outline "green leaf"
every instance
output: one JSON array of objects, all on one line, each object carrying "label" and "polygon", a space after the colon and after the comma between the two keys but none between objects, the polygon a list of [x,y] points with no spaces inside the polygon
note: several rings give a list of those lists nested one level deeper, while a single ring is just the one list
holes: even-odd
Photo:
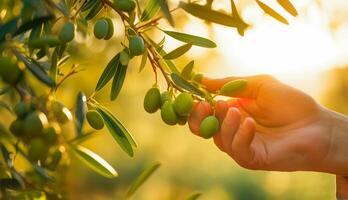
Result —
[{"label": "green leaf", "polygon": [[128,197],[132,196],[143,183],[156,171],[161,165],[160,163],[156,163],[152,165],[144,170],[135,180],[132,184],[127,193],[127,197]]},{"label": "green leaf", "polygon": [[110,97],[112,102],[113,101],[116,100],[122,88],[125,78],[127,71],[128,65],[123,66],[120,62],[115,73],[112,84],[111,93]]},{"label": "green leaf", "polygon": [[144,11],[143,12],[141,17],[141,21],[146,21],[151,19],[157,14],[160,9],[160,6],[158,0],[148,0],[147,4]]},{"label": "green leaf", "polygon": [[58,67],[58,57],[57,48],[55,48],[54,52],[53,52],[51,60],[51,64],[50,71],[49,71],[51,79],[55,82],[57,81]]},{"label": "green leaf", "polygon": [[146,64],[148,57],[148,51],[146,48],[142,56],[141,63],[139,68],[139,72],[141,72],[144,68]]},{"label": "green leaf", "polygon": [[80,136],[76,137],[71,140],[69,140],[69,143],[72,144],[81,144],[81,143],[90,139],[97,135],[98,132],[94,131],[89,131],[91,132],[84,133]]},{"label": "green leaf", "polygon": [[6,162],[7,167],[11,168],[13,167],[13,163],[10,157],[10,154],[6,147],[1,143],[0,142],[0,147],[2,155],[2,158],[3,156],[5,162]]},{"label": "green leaf", "polygon": [[161,10],[165,17],[167,19],[171,26],[174,26],[174,21],[169,9],[168,5],[167,0],[156,0],[159,2]]},{"label": "green leaf", "polygon": [[85,2],[81,8],[81,12],[83,12],[93,7],[99,0],[90,0],[86,2],[86,4]]},{"label": "green leaf", "polygon": [[101,175],[108,178],[113,178],[118,176],[118,175],[115,169],[106,161],[98,155],[92,151],[82,146],[78,145],[79,146],[71,146],[72,151],[77,158],[79,159],[90,168]]},{"label": "green leaf", "polygon": [[112,58],[104,70],[98,81],[97,85],[95,89],[95,91],[98,91],[104,87],[111,79],[114,75],[116,71],[117,67],[119,63],[119,54],[118,54]]},{"label": "green leaf", "polygon": [[136,147],[137,145],[135,141],[129,132],[115,116],[109,111],[104,107],[99,104],[92,104],[93,106],[96,110],[102,117],[110,133],[123,150],[130,156],[133,157],[134,154],[132,146]]},{"label": "green leaf", "polygon": [[256,0],[256,1],[259,6],[264,12],[280,22],[287,25],[289,24],[287,20],[282,16],[270,7],[262,2],[258,0]]},{"label": "green leaf", "polygon": [[54,87],[55,85],[55,83],[51,78],[42,68],[39,63],[38,64],[35,60],[27,58],[27,57],[17,51],[15,51],[15,53],[18,59],[22,61],[33,75],[39,80],[45,84],[50,87]]},{"label": "green leaf", "polygon": [[18,190],[21,189],[21,185],[19,181],[17,179],[11,178],[2,178],[4,179],[0,179],[0,183],[1,189],[5,189],[6,188],[14,190]]},{"label": "green leaf", "polygon": [[188,44],[185,44],[175,49],[162,57],[165,59],[170,59],[168,60],[175,59],[181,56],[191,49],[192,45],[191,43],[186,43]]},{"label": "green leaf", "polygon": [[213,10],[206,6],[193,3],[189,3],[181,2],[180,1],[179,6],[180,7],[190,14],[196,17],[206,21],[226,26],[230,27],[234,27],[238,28],[245,29],[247,25],[243,22],[231,16],[224,13]]},{"label": "green leaf", "polygon": [[98,2],[94,5],[93,6],[90,10],[86,17],[85,18],[86,20],[90,20],[96,16],[101,10],[103,8],[103,4],[102,2],[98,0]]},{"label": "green leaf", "polygon": [[190,80],[191,78],[194,65],[194,61],[193,60],[191,61],[182,69],[181,74],[182,77],[187,80]]},{"label": "green leaf", "polygon": [[87,100],[86,95],[82,92],[80,91],[77,96],[76,105],[76,111],[75,113],[77,121],[76,122],[76,127],[78,136],[81,136],[82,134],[82,129],[85,118],[86,110],[87,110],[87,106],[86,104]]},{"label": "green leaf", "polygon": [[203,194],[201,193],[198,192],[194,193],[190,195],[185,199],[187,200],[196,200]]},{"label": "green leaf", "polygon": [[177,32],[171,31],[164,31],[164,33],[180,41],[187,43],[191,43],[192,45],[199,46],[207,48],[215,48],[216,46],[216,44],[212,41],[208,39],[201,37],[188,34],[184,33]]},{"label": "green leaf", "polygon": [[171,73],[171,77],[175,84],[180,87],[186,90],[194,93],[202,97],[205,97],[205,93],[189,82],[187,81],[179,75],[175,73]]},{"label": "green leaf", "polygon": [[278,3],[289,13],[293,16],[295,17],[299,14],[298,13],[296,9],[293,4],[292,4],[290,0],[277,0]]},{"label": "green leaf", "polygon": [[238,27],[237,28],[238,33],[242,36],[244,36],[245,29],[249,26],[248,24],[244,22],[244,21],[240,16],[239,14],[236,6],[234,0],[231,0],[231,4],[232,16],[236,21],[239,21],[241,25]]}]

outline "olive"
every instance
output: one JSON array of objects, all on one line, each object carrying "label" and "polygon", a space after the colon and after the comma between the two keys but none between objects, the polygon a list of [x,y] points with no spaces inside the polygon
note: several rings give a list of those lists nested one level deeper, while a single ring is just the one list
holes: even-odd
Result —
[{"label": "olive", "polygon": [[119,59],[121,64],[124,66],[128,65],[129,59],[130,59],[128,54],[124,49],[121,53],[120,51],[120,58]]},{"label": "olive", "polygon": [[218,119],[214,116],[208,116],[201,122],[200,127],[200,135],[204,138],[210,138],[214,136],[217,132],[219,129],[219,123]]},{"label": "olive", "polygon": [[19,68],[17,64],[13,62],[10,58],[5,57],[1,57],[3,58],[0,58],[0,75],[3,81],[9,84],[11,84],[13,85],[19,82],[20,81],[23,74],[22,70]]},{"label": "olive", "polygon": [[154,88],[149,89],[146,94],[145,96],[143,105],[145,110],[149,113],[153,113],[157,111],[157,110],[161,108],[161,95],[159,89],[156,87],[152,87]]},{"label": "olive", "polygon": [[117,9],[125,12],[130,12],[134,10],[136,6],[136,4],[135,0],[114,0],[114,4]]},{"label": "olive", "polygon": [[24,123],[24,129],[26,136],[30,137],[42,135],[44,128],[47,128],[48,124],[48,122],[47,118],[45,114],[39,111],[35,111],[33,112],[32,112],[25,118]]},{"label": "olive", "polygon": [[44,131],[44,137],[45,141],[49,144],[55,144],[58,140],[58,136],[61,132],[61,128],[60,128],[59,124],[55,123],[56,122],[51,122],[48,126]]},{"label": "olive", "polygon": [[105,37],[104,38],[105,40],[109,40],[111,37],[112,39],[112,37],[114,33],[114,28],[112,20],[109,18],[103,18],[107,21],[108,27],[108,31]]},{"label": "olive", "polygon": [[23,120],[18,119],[14,121],[11,124],[9,129],[11,132],[12,133],[16,136],[19,137],[23,135],[24,131],[24,124]]},{"label": "olive", "polygon": [[165,91],[161,93],[161,106],[167,101],[171,99],[170,96],[169,92],[167,91]]},{"label": "olive", "polygon": [[193,99],[191,94],[187,93],[184,92],[184,93],[179,94],[174,101],[174,108],[176,113],[180,116],[186,116],[191,112],[193,105]]},{"label": "olive", "polygon": [[198,83],[201,83],[203,76],[203,74],[197,73],[198,74],[194,74],[192,79],[194,79],[192,80]]},{"label": "olive", "polygon": [[53,171],[56,169],[62,157],[62,152],[59,148],[55,150],[48,158],[45,163],[45,167],[50,170]]},{"label": "olive", "polygon": [[139,36],[130,36],[129,43],[129,45],[130,53],[135,56],[142,55],[144,53],[145,49],[145,45],[143,39]]},{"label": "olive", "polygon": [[37,160],[44,161],[45,160],[48,154],[48,150],[49,148],[45,143],[43,139],[39,138],[35,138],[33,139],[32,139],[29,145],[28,153],[28,157],[30,161],[34,162],[39,161]]},{"label": "olive", "polygon": [[243,79],[237,79],[239,80],[234,80],[227,83],[222,86],[219,93],[220,95],[229,96],[233,96],[235,95],[244,89],[245,89],[246,85],[247,85],[247,81]]},{"label": "olive", "polygon": [[60,29],[59,35],[58,37],[61,43],[66,43],[70,42],[74,39],[75,35],[75,28],[73,23],[69,22],[67,23],[65,23],[61,30]]},{"label": "olive", "polygon": [[106,19],[104,18],[102,18],[97,20],[94,26],[94,34],[97,39],[101,39],[105,38],[108,34],[109,25]]},{"label": "olive", "polygon": [[185,116],[178,116],[177,124],[181,125],[185,125],[187,122],[187,117]]},{"label": "olive", "polygon": [[97,130],[99,130],[103,128],[104,126],[104,121],[102,117],[98,112],[94,110],[91,110],[87,112],[86,117],[87,120],[91,127]]},{"label": "olive", "polygon": [[69,109],[64,106],[61,102],[55,101],[53,103],[52,101],[51,108],[53,113],[58,122],[62,124],[66,123],[72,119],[72,115]]},{"label": "olive", "polygon": [[164,122],[169,125],[175,125],[177,123],[178,119],[178,118],[174,110],[173,103],[170,101],[166,101],[163,105],[161,109],[161,117]]},{"label": "olive", "polygon": [[17,103],[14,108],[14,111],[19,118],[23,118],[34,109],[31,103],[27,101],[22,101],[18,103]]},{"label": "olive", "polygon": [[28,45],[32,48],[39,48],[50,47],[57,46],[61,43],[60,42],[59,38],[53,35],[46,35],[39,38],[35,38],[35,39],[29,41]]}]

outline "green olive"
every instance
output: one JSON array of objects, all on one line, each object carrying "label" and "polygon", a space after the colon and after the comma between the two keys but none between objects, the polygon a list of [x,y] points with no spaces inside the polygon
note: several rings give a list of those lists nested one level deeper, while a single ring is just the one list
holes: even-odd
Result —
[{"label": "green olive", "polygon": [[164,122],[169,125],[175,125],[177,123],[178,119],[178,118],[174,110],[173,103],[170,101],[166,101],[163,105],[161,109],[161,117]]},{"label": "green olive", "polygon": [[129,43],[129,47],[131,55],[138,56],[138,55],[142,55],[144,53],[145,49],[145,45],[143,39],[139,36],[130,36]]},{"label": "green olive", "polygon": [[67,23],[65,23],[61,30],[60,29],[59,35],[58,37],[61,43],[66,43],[70,42],[74,39],[75,35],[75,28],[73,23],[69,22]]},{"label": "green olive", "polygon": [[244,89],[247,85],[247,81],[243,79],[237,79],[239,80],[234,80],[227,83],[222,86],[219,93],[220,95],[229,96],[233,96],[237,94]]},{"label": "green olive", "polygon": [[61,129],[58,123],[52,122],[51,122],[48,127],[44,130],[44,137],[45,141],[49,144],[55,144],[58,140],[58,136],[61,132]]},{"label": "green olive", "polygon": [[203,76],[203,74],[197,73],[198,74],[194,74],[192,79],[194,79],[192,80],[198,83],[201,83]]},{"label": "green olive", "polygon": [[30,161],[35,162],[39,161],[37,160],[43,161],[45,160],[48,154],[48,149],[50,148],[46,145],[44,140],[40,138],[35,138],[33,139],[32,139],[29,145],[28,153],[28,157]]},{"label": "green olive", "polygon": [[46,159],[45,166],[46,168],[52,171],[56,170],[57,167],[62,157],[62,152],[59,148],[57,149]]},{"label": "green olive", "polygon": [[31,102],[26,101],[22,101],[18,103],[17,103],[14,108],[14,111],[19,118],[23,118],[29,113],[34,110],[33,105],[32,106]]},{"label": "green olive", "polygon": [[136,4],[135,0],[114,0],[114,4],[117,9],[125,12],[130,12],[134,10],[136,6]]},{"label": "green olive", "polygon": [[185,125],[187,122],[187,116],[178,116],[177,124],[181,125]]},{"label": "green olive", "polygon": [[42,134],[44,129],[47,128],[48,124],[48,122],[47,118],[45,114],[39,111],[35,111],[27,115],[24,121],[24,129],[26,136],[31,137],[38,136]]},{"label": "green olive", "polygon": [[53,101],[51,105],[51,108],[54,115],[58,122],[62,124],[66,123],[72,120],[72,115],[69,109],[65,107],[62,103],[57,101]]},{"label": "green olive", "polygon": [[60,43],[60,41],[58,37],[53,35],[46,35],[39,38],[35,38],[35,39],[29,41],[28,45],[32,48],[40,48],[49,47],[58,46]]},{"label": "green olive", "polygon": [[108,32],[104,38],[106,40],[107,40],[111,39],[114,33],[114,28],[112,20],[109,18],[103,18],[107,21],[108,27]]},{"label": "green olive", "polygon": [[149,89],[146,94],[145,96],[143,105],[145,110],[149,113],[153,113],[157,111],[157,110],[161,108],[161,95],[159,89],[156,87],[152,87],[154,88]]},{"label": "green olive", "polygon": [[104,121],[102,117],[98,112],[94,110],[91,110],[87,112],[86,117],[87,120],[91,127],[97,130],[99,130],[103,128],[104,126]]},{"label": "green olive", "polygon": [[122,50],[124,51],[120,52],[120,58],[119,56],[120,63],[124,66],[128,65],[128,63],[130,59],[128,53],[127,54],[126,50]]},{"label": "green olive", "polygon": [[14,121],[11,124],[9,129],[11,132],[12,133],[16,136],[19,137],[23,135],[24,133],[24,124],[23,120],[18,119]]},{"label": "green olive", "polygon": [[161,93],[161,106],[167,101],[171,99],[170,96],[169,92],[167,91],[165,91]]},{"label": "green olive", "polygon": [[191,94],[187,93],[182,93],[177,96],[177,97],[174,101],[174,108],[176,113],[180,116],[189,116],[187,115],[191,112],[193,105],[193,99]]},{"label": "green olive", "polygon": [[219,129],[219,123],[218,119],[214,116],[208,116],[201,122],[200,127],[200,134],[202,137],[207,139],[212,137],[216,134]]},{"label": "green olive", "polygon": [[16,63],[14,63],[11,59],[6,57],[2,57],[1,59],[0,57],[0,76],[4,82],[8,83],[13,85],[17,83],[21,80],[23,73]]},{"label": "green olive", "polygon": [[103,39],[108,35],[109,29],[108,31],[109,27],[108,21],[104,18],[102,18],[97,20],[94,26],[94,34],[97,39]]}]

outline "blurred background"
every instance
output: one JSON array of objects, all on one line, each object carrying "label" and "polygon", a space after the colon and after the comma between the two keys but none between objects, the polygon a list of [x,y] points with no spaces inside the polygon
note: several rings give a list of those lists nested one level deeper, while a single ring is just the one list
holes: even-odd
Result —
[{"label": "blurred background", "polygon": [[[215,147],[212,140],[203,140],[191,134],[187,126],[167,126],[161,121],[159,113],[151,115],[144,111],[142,101],[146,91],[152,86],[154,79],[150,65],[146,66],[142,73],[138,73],[140,59],[131,62],[124,86],[118,99],[114,103],[109,101],[110,86],[98,94],[97,99],[108,107],[125,124],[135,137],[139,145],[133,159],[124,154],[106,130],[99,133],[92,139],[82,144],[98,153],[111,163],[119,171],[119,177],[112,180],[104,178],[85,167],[77,160],[71,159],[72,166],[68,174],[67,186],[71,199],[93,199],[98,200],[121,199],[134,179],[143,168],[156,161],[162,162],[162,166],[135,195],[132,199],[143,200],[170,200],[183,199],[194,191],[203,192],[201,200],[245,200],[282,199],[331,200],[335,199],[335,176],[326,174],[305,172],[284,173],[280,172],[252,171],[241,168],[231,159]],[[348,115],[348,0],[292,0],[299,13],[298,18],[293,18],[282,9],[275,0],[263,0],[290,20],[290,25],[286,26],[263,14],[254,1],[248,0],[240,0],[236,2],[244,20],[253,26],[247,30],[244,37],[239,36],[236,30],[218,25],[207,24],[196,18],[189,16],[180,10],[173,13],[177,26],[173,29],[162,19],[161,28],[180,31],[210,38],[219,45],[214,49],[192,48],[186,56],[176,60],[177,67],[182,67],[191,60],[195,60],[195,69],[210,77],[220,77],[238,75],[250,75],[262,73],[270,74],[287,83],[308,93],[327,107]],[[87,69],[65,82],[57,97],[72,108],[77,91],[83,90],[87,95],[92,93],[98,79],[107,63],[121,48],[120,41],[123,41],[124,29],[119,19],[115,14],[113,22],[116,27],[116,35],[111,41],[95,40],[93,36],[84,37],[79,35],[69,50],[73,58],[71,62],[66,64],[67,71],[72,63],[79,63],[80,67]],[[229,1],[214,0],[213,9],[230,10]],[[179,42],[166,37],[165,49],[169,51],[179,46]],[[162,40],[163,35],[157,31],[149,32],[156,41]],[[171,1],[171,6],[175,7],[179,1]],[[7,14],[0,10],[0,17],[4,18]],[[162,89],[166,88],[162,79]]]}]

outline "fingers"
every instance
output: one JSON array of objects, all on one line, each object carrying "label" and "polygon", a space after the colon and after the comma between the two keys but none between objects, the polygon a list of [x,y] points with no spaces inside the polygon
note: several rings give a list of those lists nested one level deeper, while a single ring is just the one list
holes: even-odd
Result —
[{"label": "fingers", "polygon": [[237,163],[244,167],[251,169],[260,167],[255,159],[255,153],[251,145],[255,135],[255,122],[252,118],[248,117],[247,117],[242,124],[239,129],[236,133],[233,140],[231,149],[232,151],[233,158],[235,159]]},{"label": "fingers", "polygon": [[214,93],[218,91],[222,86],[228,82],[233,80],[244,79],[248,81],[246,88],[242,91],[237,94],[236,97],[251,98],[256,98],[257,96],[259,87],[264,83],[270,81],[274,81],[275,79],[270,76],[266,75],[256,75],[258,76],[240,77],[231,77],[220,79],[212,79],[204,77],[203,76],[202,83],[202,84],[206,86],[206,89],[210,92]]},{"label": "fingers", "polygon": [[241,118],[241,114],[239,110],[235,108],[229,108],[225,118],[221,126],[221,138],[223,146],[224,151],[231,156],[232,156],[232,150],[231,145],[233,141],[235,133],[238,131],[240,124]]},{"label": "fingers", "polygon": [[200,135],[199,132],[199,128],[201,123],[203,119],[212,114],[212,109],[209,103],[207,102],[202,101],[200,102],[199,102],[194,105],[188,120],[189,127],[192,133],[197,134],[195,135]]},{"label": "fingers", "polygon": [[[220,125],[222,124],[225,117],[227,113],[229,105],[228,105],[226,101],[218,100],[215,105],[216,117],[218,118]],[[218,133],[215,134],[214,138],[214,142],[217,147],[222,151],[225,152],[224,147],[222,142],[221,133],[221,128]]]}]

